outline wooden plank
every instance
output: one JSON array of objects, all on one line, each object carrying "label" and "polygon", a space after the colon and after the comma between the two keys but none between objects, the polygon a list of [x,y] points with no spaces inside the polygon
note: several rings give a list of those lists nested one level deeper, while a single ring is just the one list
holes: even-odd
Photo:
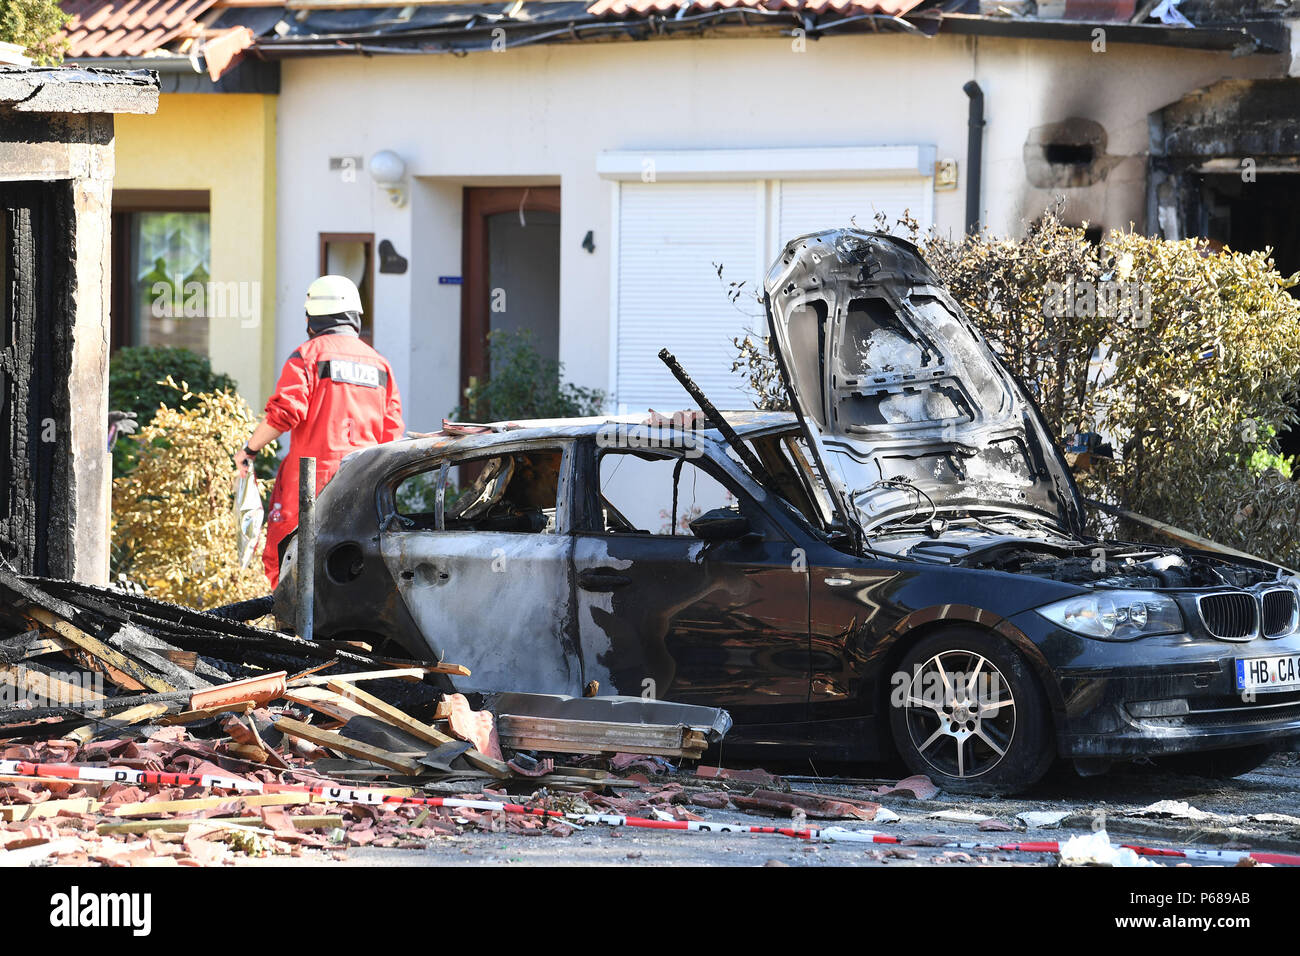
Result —
[{"label": "wooden plank", "polygon": [[[154,820],[133,820],[116,823],[101,823],[96,826],[96,833],[100,835],[146,833],[151,831],[184,832],[193,826],[212,826],[226,828],[250,828],[270,833],[259,816],[241,816],[217,818],[193,818]],[[328,828],[332,829],[344,826],[342,815],[325,815],[288,816],[289,821],[299,830]]]},{"label": "wooden plank", "polygon": [[293,682],[312,675],[320,671],[333,666],[339,663],[339,659],[335,658],[328,661],[321,663],[315,665],[295,674],[289,676],[287,680],[287,686],[293,686]]},{"label": "wooden plank", "polygon": [[0,663],[18,663],[24,660],[66,650],[75,647],[71,642],[56,636],[44,636],[37,628],[0,641]]},{"label": "wooden plank", "polygon": [[501,714],[498,719],[498,733],[503,744],[514,749],[580,753],[640,753],[669,756],[698,756],[699,745],[687,737],[691,729],[684,725],[644,724],[547,718]]},{"label": "wooden plank", "polygon": [[1235,549],[1181,528],[1140,514],[1092,499],[1085,499],[1086,504],[1102,512],[1125,519],[1149,528],[1181,545],[1254,561],[1261,561],[1259,557]]},{"label": "wooden plank", "polygon": [[63,653],[78,667],[97,673],[103,674],[110,681],[124,690],[140,692],[145,692],[149,689],[143,684],[119,670],[108,666],[103,662],[71,642],[67,641],[67,647],[63,649]]},{"label": "wooden plank", "polygon": [[460,676],[470,676],[469,670],[459,665],[438,664],[388,668],[384,670],[377,670],[331,675],[313,675],[297,678],[289,682],[289,687],[324,686],[335,680],[354,682],[393,678],[409,680],[419,680],[428,674],[446,674]]},{"label": "wooden plank", "polygon": [[321,687],[302,687],[287,692],[284,699],[300,704],[345,724],[353,716],[371,716],[369,711],[352,701],[348,701],[340,695]]},{"label": "wooden plank", "polygon": [[92,722],[65,735],[62,739],[71,740],[83,745],[98,734],[111,731],[145,721],[166,713],[167,705],[160,703],[146,703],[117,713],[110,717],[97,719]]},{"label": "wooden plank", "polygon": [[142,666],[106,644],[42,607],[30,607],[25,610],[27,616],[77,645],[109,666],[121,671],[151,690],[158,693],[172,692],[177,689]]},{"label": "wooden plank", "polygon": [[248,714],[255,706],[252,701],[239,701],[210,708],[186,711],[160,718],[157,722],[160,726],[167,726],[192,723],[225,713]]},{"label": "wooden plank", "polygon": [[167,814],[197,812],[227,805],[239,804],[245,807],[280,806],[327,802],[323,796],[302,792],[289,792],[276,794],[257,794],[161,801],[145,801],[117,806],[111,812],[112,816],[133,818]]},{"label": "wooden plank", "polygon": [[0,819],[9,822],[19,822],[27,820],[53,817],[64,811],[74,814],[96,813],[103,803],[95,798],[81,798],[55,799],[33,804],[14,804],[0,807]]},{"label": "wooden plank", "polygon": [[[395,707],[367,692],[352,686],[340,678],[328,684],[329,689],[340,695],[345,700],[353,702],[397,727],[426,742],[439,746],[457,740],[433,727],[416,720]],[[472,747],[463,755],[468,762],[502,779],[513,776],[514,772],[503,762],[481,753]]]},{"label": "wooden plank", "polygon": [[105,700],[104,695],[85,687],[62,680],[34,668],[21,665],[0,665],[0,680],[9,683],[23,692],[37,696],[53,704],[79,704]]},{"label": "wooden plank", "polygon": [[277,718],[272,725],[285,733],[316,744],[414,776],[428,773],[429,769],[415,761],[334,733],[288,718]]},{"label": "wooden plank", "polygon": [[122,625],[112,641],[123,653],[132,655],[137,661],[179,689],[201,690],[212,686],[211,682],[200,677],[193,672],[193,666],[197,664],[197,655],[193,656],[191,668],[186,669],[169,658],[169,645],[131,625]]}]

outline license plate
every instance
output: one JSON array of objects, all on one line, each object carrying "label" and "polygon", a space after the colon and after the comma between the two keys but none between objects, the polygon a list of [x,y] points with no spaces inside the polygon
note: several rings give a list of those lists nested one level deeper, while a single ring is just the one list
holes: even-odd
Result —
[{"label": "license plate", "polygon": [[1236,660],[1237,689],[1241,691],[1254,690],[1286,690],[1300,688],[1300,655],[1287,655],[1274,657],[1246,659]]}]

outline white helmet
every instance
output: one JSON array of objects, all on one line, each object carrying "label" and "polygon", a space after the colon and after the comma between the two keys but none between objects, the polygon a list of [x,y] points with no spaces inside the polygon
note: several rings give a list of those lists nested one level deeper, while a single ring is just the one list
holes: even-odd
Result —
[{"label": "white helmet", "polygon": [[331,315],[346,312],[363,312],[360,296],[357,287],[350,278],[334,275],[327,275],[314,280],[308,288],[305,304],[306,314],[310,316],[318,316]]}]

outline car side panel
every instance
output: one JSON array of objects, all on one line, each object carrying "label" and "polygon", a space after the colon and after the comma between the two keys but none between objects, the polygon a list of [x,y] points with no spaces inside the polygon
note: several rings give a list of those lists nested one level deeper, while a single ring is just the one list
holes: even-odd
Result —
[{"label": "car side panel", "polygon": [[454,679],[458,691],[504,691],[580,695],[584,684],[581,658],[570,616],[569,568],[573,543],[571,536],[477,531],[387,532],[381,539],[381,552],[402,599],[434,658],[466,666],[472,675]]},{"label": "car side panel", "polygon": [[612,692],[727,708],[738,725],[760,721],[799,721],[806,715],[808,668],[806,570],[792,566],[788,541],[766,541],[745,545],[735,541],[709,545],[695,537],[581,533],[576,536],[575,567],[578,576],[603,568],[627,581],[609,592],[575,587],[577,616],[588,674],[601,681],[601,693]]}]

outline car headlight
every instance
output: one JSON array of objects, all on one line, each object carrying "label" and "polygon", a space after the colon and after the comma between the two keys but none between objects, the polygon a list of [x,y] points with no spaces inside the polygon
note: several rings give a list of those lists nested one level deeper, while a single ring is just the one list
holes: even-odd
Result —
[{"label": "car headlight", "polygon": [[1176,633],[1184,630],[1184,623],[1177,605],[1170,597],[1153,592],[1130,590],[1106,590],[1077,596],[1053,603],[1037,609],[1040,614],[1067,630],[1080,635],[1105,640],[1124,641],[1157,634]]}]

